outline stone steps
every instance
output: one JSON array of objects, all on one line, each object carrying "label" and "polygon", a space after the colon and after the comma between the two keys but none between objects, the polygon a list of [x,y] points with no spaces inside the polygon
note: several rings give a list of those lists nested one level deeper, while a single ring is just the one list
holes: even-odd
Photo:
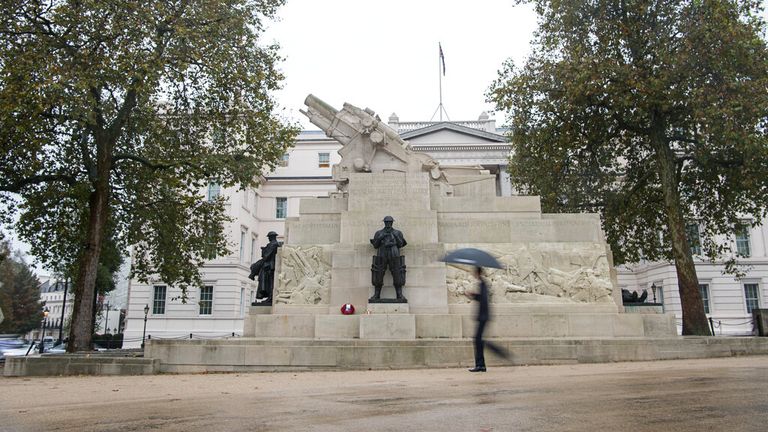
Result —
[{"label": "stone steps", "polygon": [[[160,361],[160,372],[178,373],[272,371],[291,370],[387,369],[454,367],[468,367],[473,365],[472,341],[468,338],[452,339],[379,340],[345,339],[323,340],[300,338],[291,339],[277,338],[240,338],[225,340],[150,340],[147,345],[146,356]],[[512,357],[507,360],[496,357],[486,349],[486,359],[489,366],[535,365],[683,359],[753,355],[768,355],[768,338],[746,337],[680,337],[644,338],[488,338],[510,351]]]}]

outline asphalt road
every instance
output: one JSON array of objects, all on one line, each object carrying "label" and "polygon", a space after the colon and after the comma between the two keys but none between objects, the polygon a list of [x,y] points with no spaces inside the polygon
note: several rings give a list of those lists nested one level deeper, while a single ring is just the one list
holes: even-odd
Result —
[{"label": "asphalt road", "polygon": [[768,430],[768,356],[655,362],[491,368],[487,373],[470,373],[463,369],[178,375],[115,377],[0,378],[0,431],[336,431],[621,431],[728,432]]}]

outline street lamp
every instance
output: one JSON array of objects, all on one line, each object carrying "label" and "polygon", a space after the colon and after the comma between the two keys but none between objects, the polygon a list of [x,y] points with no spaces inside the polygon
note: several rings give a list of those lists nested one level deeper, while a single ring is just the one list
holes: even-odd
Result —
[{"label": "street lamp", "polygon": [[651,289],[652,289],[653,298],[653,302],[655,303],[657,302],[656,298],[656,294],[657,286],[656,287],[655,283],[652,283]]},{"label": "street lamp", "polygon": [[147,316],[149,311],[149,307],[147,303],[144,308],[144,327],[143,331],[141,348],[144,349],[145,344],[146,326],[147,320]]},{"label": "street lamp", "polygon": [[[105,328],[108,328],[109,324],[108,317],[109,317],[109,313],[111,306],[108,301],[106,304],[107,312],[106,310],[105,324]],[[108,331],[105,333],[109,333]]]},{"label": "street lamp", "polygon": [[39,354],[43,354],[45,350],[44,345],[45,328],[48,314],[49,314],[49,310],[46,306],[43,311],[43,316],[41,332],[39,350]]},{"label": "street lamp", "polygon": [[68,291],[69,278],[67,277],[65,281],[63,300],[62,307],[62,312],[60,321],[59,326],[59,335],[57,343],[58,344],[62,343],[63,337],[63,329],[65,317],[67,291]]}]

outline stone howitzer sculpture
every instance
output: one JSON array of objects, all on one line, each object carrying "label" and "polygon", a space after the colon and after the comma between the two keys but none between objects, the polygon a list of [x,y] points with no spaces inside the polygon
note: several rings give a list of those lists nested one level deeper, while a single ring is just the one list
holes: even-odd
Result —
[{"label": "stone howitzer sculpture", "polygon": [[[345,102],[343,110],[337,110],[313,95],[308,95],[305,102],[309,110],[301,111],[310,121],[324,131],[328,137],[335,139],[344,146],[338,151],[342,158],[341,162],[333,166],[332,175],[340,190],[344,190],[350,173],[361,172],[381,172],[389,170],[412,172],[429,171],[432,180],[444,179],[443,173],[437,162],[425,154],[412,151],[404,140],[392,129],[388,126],[369,108],[361,109]],[[381,151],[392,157],[386,161],[381,158],[374,164],[374,160]]]}]

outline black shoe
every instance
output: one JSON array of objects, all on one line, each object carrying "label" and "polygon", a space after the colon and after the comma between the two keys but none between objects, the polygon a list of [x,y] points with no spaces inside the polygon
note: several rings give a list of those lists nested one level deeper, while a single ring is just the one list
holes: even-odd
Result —
[{"label": "black shoe", "polygon": [[473,372],[486,372],[486,367],[478,367],[480,366],[469,369],[468,371]]}]

